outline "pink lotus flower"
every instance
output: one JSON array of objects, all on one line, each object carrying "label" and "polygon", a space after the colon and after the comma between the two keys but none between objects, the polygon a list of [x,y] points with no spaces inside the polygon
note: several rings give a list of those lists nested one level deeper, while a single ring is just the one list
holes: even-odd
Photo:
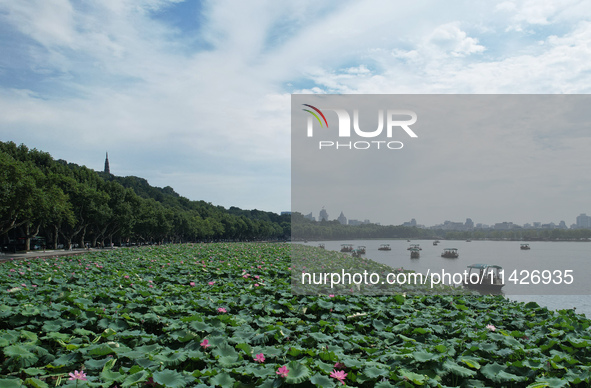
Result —
[{"label": "pink lotus flower", "polygon": [[343,385],[345,384],[344,379],[345,379],[347,375],[348,374],[341,370],[340,371],[336,371],[336,369],[333,369],[333,371],[330,375],[330,377],[334,378],[341,382]]},{"label": "pink lotus flower", "polygon": [[264,354],[262,353],[258,354],[254,357],[254,360],[260,363],[264,363],[265,359]]},{"label": "pink lotus flower", "polygon": [[195,282],[190,282],[190,284],[189,282],[190,286],[194,287],[196,284]]},{"label": "pink lotus flower", "polygon": [[227,311],[225,308],[221,307],[216,310],[221,313],[226,313]]},{"label": "pink lotus flower", "polygon": [[259,287],[259,284],[257,283],[254,284],[255,287]]},{"label": "pink lotus flower", "polygon": [[285,364],[284,366],[280,367],[276,372],[276,374],[283,378],[286,378],[289,372]]},{"label": "pink lotus flower", "polygon": [[69,380],[79,380],[88,381],[86,378],[86,374],[82,371],[78,372],[80,371],[75,370],[74,373],[70,372],[69,375],[70,376]]},{"label": "pink lotus flower", "polygon": [[487,329],[491,331],[495,331],[496,329],[496,327],[494,325],[490,324],[486,326]]},{"label": "pink lotus flower", "polygon": [[124,277],[125,279],[129,279],[129,275],[125,275]]},{"label": "pink lotus flower", "polygon": [[329,297],[332,298],[336,295],[333,294],[329,294]]},{"label": "pink lotus flower", "polygon": [[216,281],[212,281],[208,282],[209,285],[213,285],[215,282]]},{"label": "pink lotus flower", "polygon": [[206,347],[212,346],[209,343],[208,339],[204,339],[200,345],[206,349],[208,348]]}]

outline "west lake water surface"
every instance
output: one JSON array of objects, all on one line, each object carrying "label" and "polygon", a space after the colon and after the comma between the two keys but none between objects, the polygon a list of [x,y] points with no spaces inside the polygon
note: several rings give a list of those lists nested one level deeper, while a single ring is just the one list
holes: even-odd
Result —
[{"label": "west lake water surface", "polygon": [[[498,265],[504,268],[505,282],[503,293],[509,299],[525,302],[534,301],[553,310],[576,308],[576,312],[591,318],[591,242],[529,242],[531,250],[521,250],[519,241],[454,241],[442,240],[437,246],[433,246],[433,240],[351,240],[347,241],[309,241],[304,245],[317,246],[322,242],[327,250],[341,251],[341,244],[351,243],[355,247],[365,245],[367,250],[365,257],[392,267],[413,270],[424,274],[444,271],[451,274],[464,272],[468,265],[478,263]],[[459,257],[454,259],[442,258],[441,254],[445,248],[458,248]],[[421,244],[420,259],[411,259],[408,249],[411,244]],[[380,244],[390,244],[391,251],[378,251]],[[513,281],[508,279],[514,273]]]}]

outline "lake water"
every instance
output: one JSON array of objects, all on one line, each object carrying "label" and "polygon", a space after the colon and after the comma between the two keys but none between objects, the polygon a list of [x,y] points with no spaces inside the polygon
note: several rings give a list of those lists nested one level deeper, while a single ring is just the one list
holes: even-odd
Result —
[{"label": "lake water", "polygon": [[[317,246],[322,242],[328,250],[340,251],[341,244],[352,243],[355,247],[365,244],[367,251],[365,257],[392,267],[413,270],[424,274],[445,271],[449,273],[463,273],[468,265],[478,263],[499,265],[503,267],[505,274],[505,286],[502,291],[509,299],[525,302],[534,301],[553,310],[576,308],[576,312],[591,318],[591,282],[589,278],[591,271],[591,243],[583,242],[529,242],[531,250],[520,250],[520,242],[512,241],[449,241],[443,240],[436,246],[429,240],[350,240],[348,241],[310,241],[304,245]],[[407,249],[410,244],[421,244],[420,259],[411,259]],[[458,248],[459,257],[455,259],[442,258],[441,254],[445,248]],[[378,251],[379,244],[390,244],[392,251]],[[539,278],[530,276],[537,269]],[[514,282],[508,279],[515,272]],[[564,283],[572,280],[571,284]]]}]

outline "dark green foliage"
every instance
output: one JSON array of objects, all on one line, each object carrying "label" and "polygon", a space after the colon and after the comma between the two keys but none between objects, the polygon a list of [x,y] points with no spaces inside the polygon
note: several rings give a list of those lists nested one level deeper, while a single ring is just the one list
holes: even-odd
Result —
[{"label": "dark green foliage", "polygon": [[289,237],[289,217],[256,210],[248,211],[233,207],[228,210],[202,201],[191,201],[179,195],[171,187],[159,188],[150,186],[145,179],[134,177],[119,177],[99,172],[61,160],[56,161],[48,154],[10,142],[0,143],[0,236],[8,234],[12,238],[25,237],[28,241],[34,237],[44,237],[48,247],[57,246],[59,242],[68,248],[75,243],[82,247],[88,243],[92,246],[108,244],[177,242],[196,241],[283,239]]}]

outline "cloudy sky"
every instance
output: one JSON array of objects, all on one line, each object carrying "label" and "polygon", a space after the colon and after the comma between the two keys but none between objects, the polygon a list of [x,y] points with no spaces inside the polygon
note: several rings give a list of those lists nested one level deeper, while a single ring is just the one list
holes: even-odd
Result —
[{"label": "cloudy sky", "polygon": [[[591,84],[591,2],[580,0],[413,2],[371,1],[358,2],[332,1],[325,2],[129,0],[76,1],[60,0],[0,0],[0,138],[49,152],[54,156],[101,171],[108,150],[113,174],[141,176],[156,186],[171,186],[183,196],[220,205],[279,212],[290,208],[290,96],[301,93],[330,94],[535,93],[589,93]],[[590,188],[579,183],[585,178],[573,174],[559,182],[565,189],[575,184],[576,206],[549,211],[544,203],[530,205],[533,211],[515,217],[515,222],[557,222],[563,219],[570,225],[578,213],[591,211],[581,205]],[[508,216],[482,212],[474,222],[492,223],[507,220]],[[456,206],[454,211],[436,216],[462,222],[467,215]],[[419,223],[439,223],[444,219],[419,219]]]}]

